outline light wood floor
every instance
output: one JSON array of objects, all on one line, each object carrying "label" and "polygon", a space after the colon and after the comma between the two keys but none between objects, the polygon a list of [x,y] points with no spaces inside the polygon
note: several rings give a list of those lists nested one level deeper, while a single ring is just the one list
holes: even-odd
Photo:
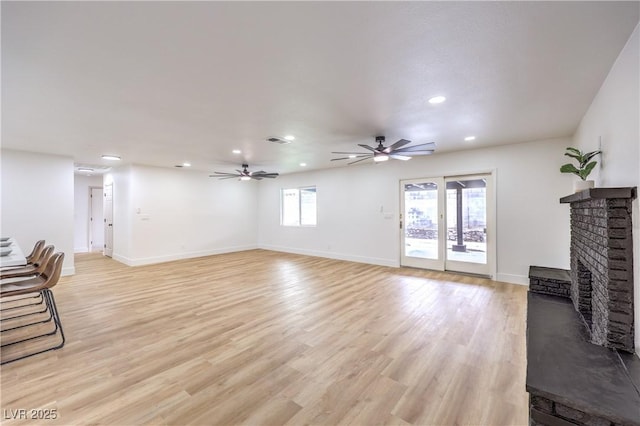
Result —
[{"label": "light wood floor", "polygon": [[57,409],[57,418],[39,424],[203,424],[301,425],[305,424],[524,425],[528,423],[525,383],[525,325],[526,291],[524,287],[475,278],[403,268],[391,268],[257,250],[132,268],[96,254],[76,255],[76,276],[63,278],[54,291],[67,339],[65,348],[1,366],[1,405],[4,425],[31,423],[6,419],[10,409]]}]

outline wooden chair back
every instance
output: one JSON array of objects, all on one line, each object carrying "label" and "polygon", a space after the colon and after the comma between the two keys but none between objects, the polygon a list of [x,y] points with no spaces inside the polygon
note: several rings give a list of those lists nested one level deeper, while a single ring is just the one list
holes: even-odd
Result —
[{"label": "wooden chair back", "polygon": [[64,252],[57,252],[51,256],[46,264],[45,269],[41,275],[45,280],[45,288],[51,288],[56,285],[61,275],[61,271],[64,259]]},{"label": "wooden chair back", "polygon": [[45,240],[40,240],[36,242],[32,251],[29,255],[25,256],[28,264],[33,263],[34,260],[38,259],[45,245]]}]

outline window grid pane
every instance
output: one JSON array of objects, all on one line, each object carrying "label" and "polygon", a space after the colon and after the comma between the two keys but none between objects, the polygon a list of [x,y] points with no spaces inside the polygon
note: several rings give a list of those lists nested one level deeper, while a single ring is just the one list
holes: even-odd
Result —
[{"label": "window grid pane", "polygon": [[316,191],[316,187],[305,187],[303,188],[290,188],[281,190],[281,226],[317,226],[317,214]]},{"label": "window grid pane", "polygon": [[299,217],[300,219],[299,204],[299,193],[298,189],[282,189],[282,225],[287,226],[299,226],[300,224]]},{"label": "window grid pane", "polygon": [[306,226],[315,226],[317,219],[316,196],[316,188],[300,188],[300,224]]}]

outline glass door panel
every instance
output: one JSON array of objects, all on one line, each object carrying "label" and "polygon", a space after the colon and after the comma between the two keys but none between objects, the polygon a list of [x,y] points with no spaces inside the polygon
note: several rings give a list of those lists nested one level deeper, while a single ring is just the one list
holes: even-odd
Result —
[{"label": "glass door panel", "polygon": [[475,273],[485,275],[489,274],[488,260],[487,223],[488,191],[490,184],[490,175],[472,176],[445,178],[446,194],[446,231],[447,237],[445,269],[453,271]]},{"label": "glass door panel", "polygon": [[444,182],[442,178],[426,179],[401,181],[401,245],[401,265],[442,270],[444,267],[444,252],[443,245],[444,213],[443,194]]}]

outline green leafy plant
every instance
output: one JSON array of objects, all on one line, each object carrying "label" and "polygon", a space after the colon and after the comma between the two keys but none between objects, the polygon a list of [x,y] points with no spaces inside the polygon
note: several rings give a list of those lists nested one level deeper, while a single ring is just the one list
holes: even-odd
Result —
[{"label": "green leafy plant", "polygon": [[567,147],[564,155],[575,159],[578,163],[578,168],[572,164],[568,163],[561,166],[560,171],[563,173],[572,173],[580,177],[584,181],[588,176],[596,165],[598,161],[590,161],[597,155],[601,154],[601,150],[585,153],[573,147]]}]

